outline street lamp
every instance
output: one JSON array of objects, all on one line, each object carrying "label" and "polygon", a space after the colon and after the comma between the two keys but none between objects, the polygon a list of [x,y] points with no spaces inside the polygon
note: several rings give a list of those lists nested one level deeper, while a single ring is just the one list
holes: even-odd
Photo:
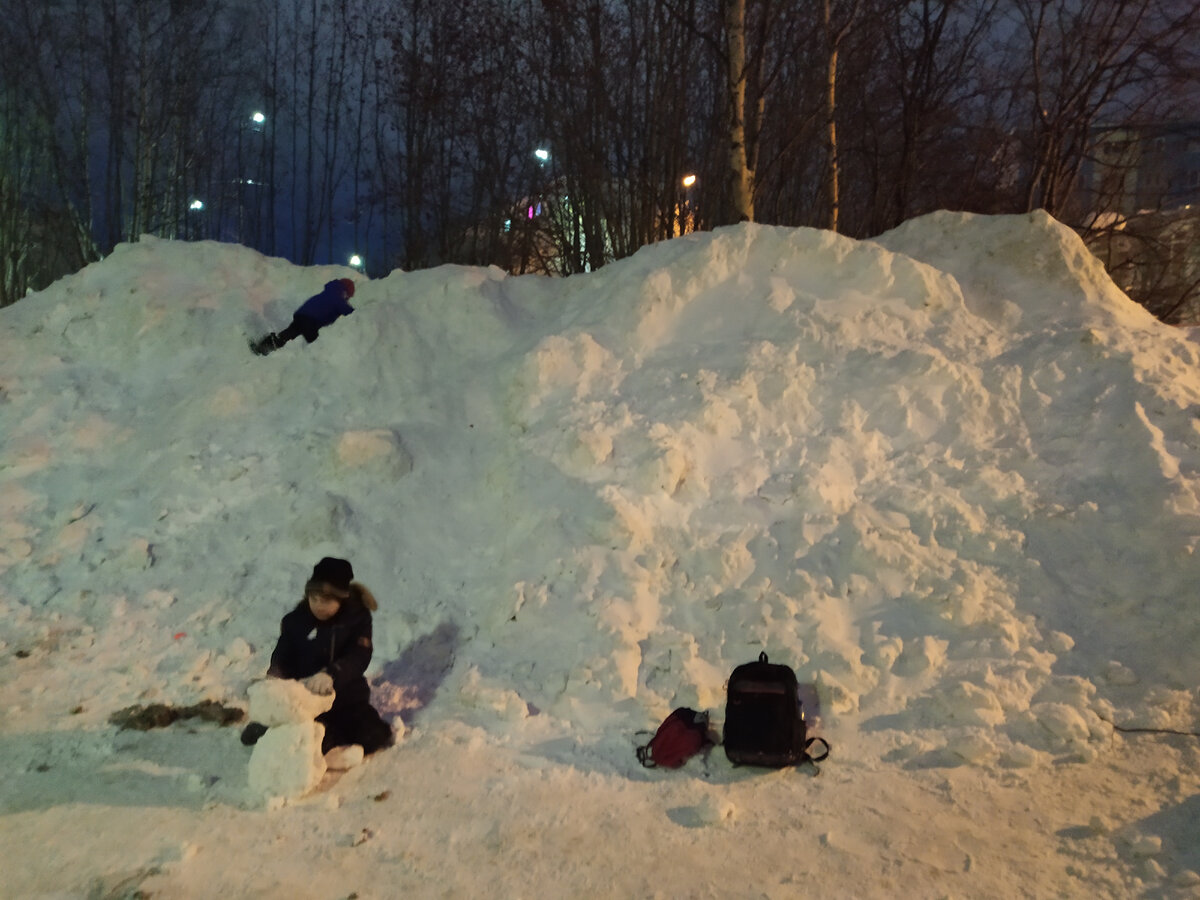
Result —
[{"label": "street lamp", "polygon": [[680,213],[680,235],[695,230],[694,214],[691,201],[691,189],[697,181],[697,176],[693,173],[687,173],[681,178],[681,183],[684,189],[684,195]]},{"label": "street lamp", "polygon": [[535,157],[543,164],[547,162],[550,157],[550,153],[547,149],[538,147],[534,152]]},{"label": "street lamp", "polygon": [[352,254],[349,259],[349,265],[352,267],[361,271],[364,263],[363,258],[358,254]]},{"label": "street lamp", "polygon": [[199,211],[203,210],[205,206],[203,202],[199,199],[193,199],[189,205],[189,209],[195,211]]}]

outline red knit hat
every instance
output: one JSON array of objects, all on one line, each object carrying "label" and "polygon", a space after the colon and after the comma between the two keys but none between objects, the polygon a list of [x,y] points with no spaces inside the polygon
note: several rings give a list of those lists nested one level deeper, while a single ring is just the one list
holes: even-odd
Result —
[{"label": "red knit hat", "polygon": [[349,278],[344,278],[339,280],[345,289],[347,298],[347,299],[352,298],[355,293],[355,282]]}]

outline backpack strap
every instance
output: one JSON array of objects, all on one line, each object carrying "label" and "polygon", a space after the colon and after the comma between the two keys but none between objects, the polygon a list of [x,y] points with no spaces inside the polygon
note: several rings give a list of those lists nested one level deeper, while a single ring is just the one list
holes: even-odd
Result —
[{"label": "backpack strap", "polygon": [[[807,740],[804,746],[804,752],[802,758],[798,761],[797,766],[807,763],[811,764],[814,773],[814,777],[820,774],[820,769],[817,763],[827,758],[831,749],[830,744],[823,738],[815,737]],[[820,742],[824,749],[819,755],[814,756],[810,754],[809,750],[816,742]]]},{"label": "backpack strap", "polygon": [[656,768],[658,764],[654,761],[650,751],[650,745],[647,744],[636,748],[636,756],[641,765],[647,768]]},{"label": "backpack strap", "polygon": [[[650,755],[650,745],[648,739],[645,745],[635,745],[636,756],[639,762],[644,766],[650,768],[657,767]],[[654,732],[647,730],[639,730],[635,735],[649,739],[653,737]]]},{"label": "backpack strap", "polygon": [[[820,737],[809,738],[805,743],[805,758],[814,763],[822,761],[828,757],[831,747],[825,739]],[[809,753],[809,749],[815,742],[820,742],[824,748],[823,752],[815,756]]]}]

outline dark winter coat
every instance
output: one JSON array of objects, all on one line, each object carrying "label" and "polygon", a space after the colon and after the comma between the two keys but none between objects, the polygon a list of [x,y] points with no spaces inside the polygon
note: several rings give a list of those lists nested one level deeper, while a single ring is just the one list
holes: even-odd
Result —
[{"label": "dark winter coat", "polygon": [[318,620],[309,607],[307,600],[303,600],[281,620],[280,635],[272,655],[268,674],[284,678],[303,680],[323,670],[331,676],[335,693],[333,707],[316,719],[327,728],[321,752],[340,745],[361,744],[367,754],[390,745],[394,739],[390,727],[370,704],[370,689],[364,674],[372,656],[372,617],[364,598],[374,607],[374,600],[363,586],[356,582],[351,584],[351,597],[342,603],[336,615],[324,621]]},{"label": "dark winter coat", "polygon": [[328,325],[341,316],[350,314],[355,311],[348,301],[347,292],[341,280],[335,279],[325,284],[323,291],[307,300],[295,311],[294,320],[301,320],[312,325],[315,330]]},{"label": "dark winter coat", "polygon": [[318,620],[309,607],[307,600],[303,600],[282,618],[280,636],[272,654],[269,673],[280,677],[303,680],[323,670],[331,675],[336,696],[335,705],[354,700],[368,700],[369,690],[364,674],[372,656],[372,616],[357,593],[352,591],[351,598],[342,603],[336,615],[325,621]]}]

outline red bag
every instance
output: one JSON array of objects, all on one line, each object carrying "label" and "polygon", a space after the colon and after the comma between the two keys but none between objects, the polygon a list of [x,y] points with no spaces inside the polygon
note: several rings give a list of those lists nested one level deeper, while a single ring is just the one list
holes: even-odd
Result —
[{"label": "red bag", "polygon": [[658,767],[677,768],[683,765],[686,760],[713,742],[708,733],[708,713],[695,711],[688,708],[677,708],[666,718],[646,745],[637,748],[637,758],[642,765],[651,768]]}]

